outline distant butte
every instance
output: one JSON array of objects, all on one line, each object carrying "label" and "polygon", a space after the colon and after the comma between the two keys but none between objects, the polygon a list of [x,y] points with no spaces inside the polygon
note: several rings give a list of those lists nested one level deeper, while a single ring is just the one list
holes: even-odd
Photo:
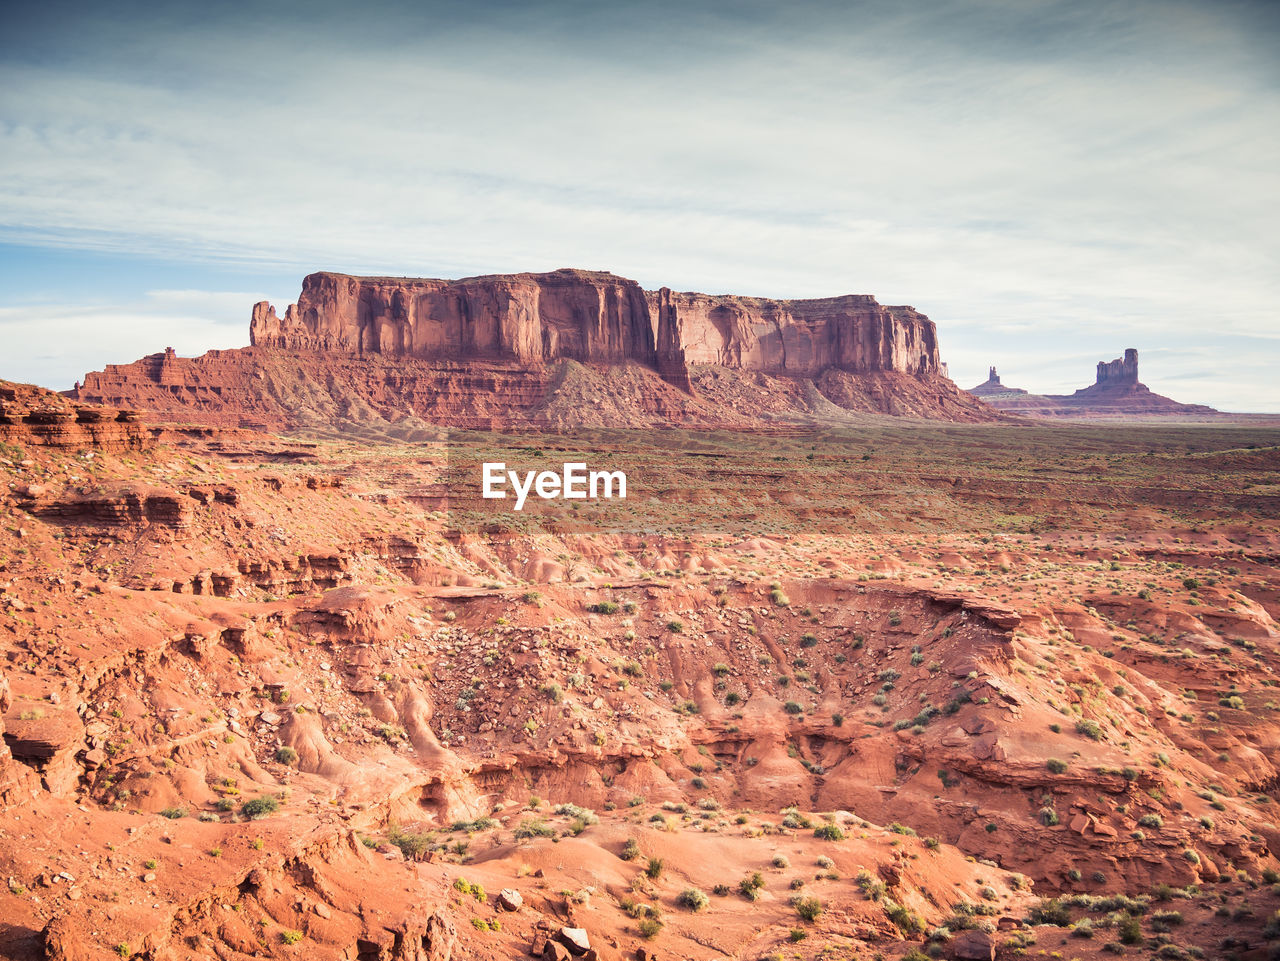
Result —
[{"label": "distant butte", "polygon": [[1069,395],[1039,395],[1002,385],[994,367],[990,367],[988,380],[967,392],[991,406],[1006,412],[1034,417],[1101,418],[1164,416],[1212,415],[1219,413],[1213,408],[1202,405],[1183,404],[1153,392],[1138,380],[1138,350],[1129,347],[1121,358],[1097,363],[1096,382]]},{"label": "distant butte", "polygon": [[1025,389],[1005,387],[1002,383],[995,367],[991,366],[989,370],[989,375],[986,381],[971,389],[968,392],[990,403],[993,398],[1020,396],[1025,396],[1029,393]]}]

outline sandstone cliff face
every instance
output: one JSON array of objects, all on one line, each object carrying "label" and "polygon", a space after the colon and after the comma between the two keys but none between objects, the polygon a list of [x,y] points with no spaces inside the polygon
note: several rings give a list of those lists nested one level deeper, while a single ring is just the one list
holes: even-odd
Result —
[{"label": "sandstone cliff face", "polygon": [[[879,305],[872,296],[856,295],[804,300],[785,300],[670,292],[666,297],[674,311],[681,347],[687,362],[809,377],[832,367],[853,372],[893,371],[918,375],[939,375],[940,365],[935,324],[912,307]],[[662,294],[650,296],[651,308],[658,312],[663,302]]]},{"label": "sandstone cliff face", "polygon": [[1137,350],[1133,348],[1127,348],[1123,357],[1107,362],[1099,361],[1097,365],[1096,386],[1122,386],[1138,384],[1138,357]]},{"label": "sandstone cliff face", "polygon": [[251,323],[252,345],[310,351],[334,351],[399,358],[512,360],[532,364],[561,359],[607,363],[633,360],[657,367],[658,358],[645,295],[637,283],[602,272],[562,270],[549,273],[477,277],[458,281],[422,279],[366,278],[319,272],[305,278],[300,299],[280,319],[266,302],[255,305]]},{"label": "sandstone cliff face", "polygon": [[601,272],[561,270],[550,273],[483,276],[459,281],[360,277],[318,272],[305,278],[298,303],[289,307],[281,319],[265,301],[254,306],[250,337],[253,346],[431,360],[485,359],[537,363],[566,359],[589,363],[638,362],[657,369],[668,381],[688,386],[688,363],[716,365],[768,373],[813,376],[832,366],[853,372],[891,371],[934,376],[941,370],[934,323],[910,307],[884,307],[865,294],[810,300],[782,300],[672,292],[666,288],[646,294],[636,282]]}]

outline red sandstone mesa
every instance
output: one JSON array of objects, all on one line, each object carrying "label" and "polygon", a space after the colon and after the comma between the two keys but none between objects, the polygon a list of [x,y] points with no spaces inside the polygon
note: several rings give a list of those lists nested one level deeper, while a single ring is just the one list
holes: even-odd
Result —
[{"label": "red sandstone mesa", "polygon": [[883,307],[867,294],[808,300],[785,300],[641,290],[637,283],[603,272],[561,270],[550,273],[485,276],[457,281],[358,277],[322,272],[305,277],[299,303],[290,306],[282,320],[265,301],[254,306],[250,341],[255,345],[299,350],[371,353],[428,360],[480,358],[540,363],[565,358],[595,364],[632,360],[652,366],[670,364],[674,375],[686,361],[764,372],[815,375],[832,366],[853,371],[887,371],[931,375],[940,371],[935,325],[911,307]]},{"label": "red sandstone mesa", "polygon": [[494,275],[457,280],[363,278],[324,272],[305,277],[301,296],[281,316],[265,301],[253,306],[249,348],[179,359],[171,350],[88,375],[73,396],[80,400],[148,408],[174,419],[249,426],[350,430],[353,424],[406,435],[431,425],[502,428],[527,424],[546,426],[760,426],[767,423],[829,422],[869,413],[965,421],[1000,419],[995,413],[957,389],[943,373],[934,323],[911,307],[885,307],[863,294],[800,301],[641,290],[636,282],[607,273],[565,269],[543,274]]}]

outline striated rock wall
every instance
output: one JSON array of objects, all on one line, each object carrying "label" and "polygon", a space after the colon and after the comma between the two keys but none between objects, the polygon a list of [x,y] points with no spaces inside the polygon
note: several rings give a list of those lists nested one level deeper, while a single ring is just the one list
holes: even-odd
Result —
[{"label": "striated rock wall", "polygon": [[942,373],[935,325],[926,316],[907,306],[882,306],[870,295],[849,295],[819,299],[785,300],[687,293],[649,294],[651,309],[657,312],[668,301],[675,314],[680,345],[688,362],[780,374],[812,376],[832,367],[857,373],[889,371],[934,377]]},{"label": "striated rock wall", "polygon": [[771,373],[813,376],[832,366],[854,372],[893,371],[918,375],[937,375],[941,369],[934,323],[911,307],[884,307],[867,294],[808,300],[784,300],[671,292],[667,287],[646,294],[636,282],[607,273],[564,269],[544,274],[493,275],[456,281],[397,278],[365,278],[322,272],[305,277],[299,301],[280,318],[265,301],[253,307],[250,342],[256,346],[306,351],[333,351],[400,358],[512,360],[528,364],[567,359],[590,363],[638,362],[657,369],[666,379],[687,387],[689,362]]},{"label": "striated rock wall", "polygon": [[283,319],[265,302],[254,306],[251,323],[252,345],[311,351],[335,351],[428,359],[488,359],[538,363],[559,359],[609,363],[634,360],[656,367],[659,362],[645,294],[636,282],[603,272],[566,270],[543,274],[521,274],[479,277],[456,281],[423,279],[358,277],[322,272],[306,276],[298,303],[288,308]]},{"label": "striated rock wall", "polygon": [[152,446],[153,438],[147,427],[141,423],[137,411],[73,403],[57,393],[31,385],[0,381],[0,443],[22,446],[63,447],[86,447],[104,450],[137,450]]}]

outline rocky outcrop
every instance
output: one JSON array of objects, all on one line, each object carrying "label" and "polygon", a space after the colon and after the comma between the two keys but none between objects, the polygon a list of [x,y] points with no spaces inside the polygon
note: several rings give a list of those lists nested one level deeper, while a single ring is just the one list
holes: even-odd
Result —
[{"label": "rocky outcrop", "polygon": [[306,276],[298,303],[289,307],[281,320],[269,304],[259,303],[253,309],[250,332],[252,345],[307,351],[327,351],[431,360],[477,359],[539,363],[560,359],[612,364],[630,359],[657,368],[659,359],[645,295],[637,283],[608,273],[564,269],[549,273],[484,276],[455,281],[426,279],[359,277],[323,272]]},{"label": "rocky outcrop", "polygon": [[1137,350],[1133,348],[1127,348],[1122,359],[1118,358],[1109,362],[1099,361],[1097,365],[1096,386],[1117,387],[1130,387],[1138,385],[1138,359]]},{"label": "rocky outcrop", "polygon": [[592,426],[734,428],[802,422],[838,422],[863,413],[969,421],[1000,418],[946,379],[933,322],[910,307],[884,307],[865,294],[810,300],[784,300],[642,290],[636,282],[607,273],[566,269],[542,274],[495,275],[456,280],[362,277],[323,272],[307,276],[299,300],[280,316],[267,302],[253,306],[250,347],[181,359],[171,350],[88,375],[72,396],[78,400],[148,408],[174,420],[243,427],[421,440],[436,426],[503,430],[519,426],[568,429]]},{"label": "rocky outcrop", "polygon": [[780,374],[814,376],[831,367],[854,372],[894,371],[924,376],[938,376],[941,368],[934,323],[911,307],[884,307],[868,295],[850,295],[821,299],[783,300],[664,291],[649,295],[651,306],[660,317],[664,308],[674,312],[681,347],[688,362]]},{"label": "rocky outcrop", "polygon": [[12,754],[10,742],[15,737],[6,730],[4,718],[11,705],[11,699],[9,683],[5,675],[0,672],[0,808],[19,802],[23,796],[33,796],[38,785],[37,780],[31,768],[20,763]]},{"label": "rocky outcrop", "polygon": [[135,411],[72,403],[57,393],[30,385],[0,381],[0,443],[46,447],[84,447],[105,450],[135,450],[150,446],[154,440]]},{"label": "rocky outcrop", "polygon": [[1023,389],[1007,387],[1002,383],[995,366],[990,366],[987,380],[973,388],[969,389],[969,393],[987,400],[996,397],[1006,397],[1025,396],[1028,392]]},{"label": "rocky outcrop", "polygon": [[1121,358],[1097,363],[1096,382],[1069,395],[1038,395],[1006,388],[1001,385],[993,367],[988,381],[969,391],[992,407],[1020,415],[1045,417],[1110,418],[1158,416],[1189,416],[1212,415],[1219,413],[1208,406],[1183,404],[1153,392],[1138,379],[1138,351],[1129,347]]},{"label": "rocky outcrop", "polygon": [[665,378],[687,386],[687,362],[773,373],[813,376],[831,367],[857,372],[891,371],[936,376],[940,369],[935,326],[911,307],[884,307],[867,294],[808,300],[783,300],[673,292],[667,288],[646,294],[637,283],[609,273],[564,269],[549,273],[484,276],[459,280],[359,277],[323,272],[306,276],[298,303],[289,307],[281,319],[265,301],[253,307],[250,343],[270,348],[440,360],[477,359],[537,363],[567,358],[585,363],[614,363],[631,360],[656,368]]}]

